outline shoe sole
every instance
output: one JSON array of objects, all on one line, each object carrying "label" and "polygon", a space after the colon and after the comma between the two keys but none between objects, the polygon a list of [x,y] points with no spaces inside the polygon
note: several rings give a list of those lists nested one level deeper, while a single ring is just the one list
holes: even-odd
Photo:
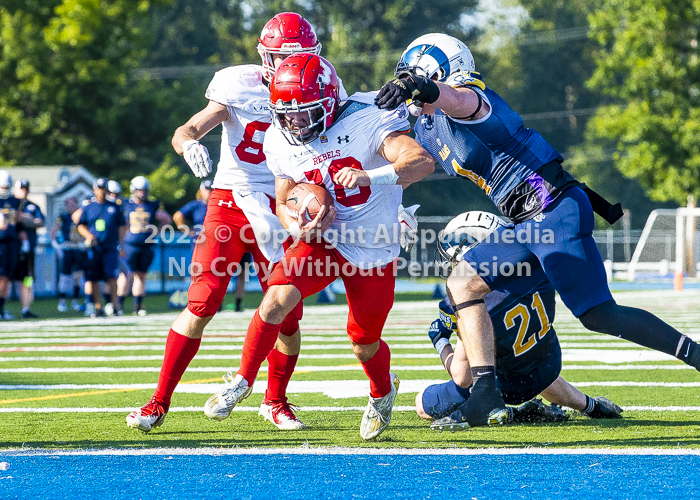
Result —
[{"label": "shoe sole", "polygon": [[[467,421],[461,423],[457,423],[438,425],[432,424],[430,427],[431,430],[442,433],[444,429],[453,433],[457,431],[464,431],[472,428]],[[487,420],[486,426],[502,425],[508,421],[508,412],[506,408],[501,410],[496,410],[490,414]]]},{"label": "shoe sole", "polygon": [[209,414],[207,410],[209,401],[215,396],[217,397],[217,404],[219,394],[212,395],[207,402],[204,409],[205,416],[206,416],[211,420],[222,421],[228,418],[235,407],[239,403],[243,400],[247,398],[252,392],[252,385],[237,399],[231,407],[226,415]]}]

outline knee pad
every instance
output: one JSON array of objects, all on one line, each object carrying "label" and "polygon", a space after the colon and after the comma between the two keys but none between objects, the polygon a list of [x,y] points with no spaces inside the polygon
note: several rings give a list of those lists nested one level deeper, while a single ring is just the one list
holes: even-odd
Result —
[{"label": "knee pad", "polygon": [[228,283],[211,273],[204,273],[194,278],[188,291],[188,309],[195,315],[199,317],[207,317],[212,316],[217,312],[223,301]]}]

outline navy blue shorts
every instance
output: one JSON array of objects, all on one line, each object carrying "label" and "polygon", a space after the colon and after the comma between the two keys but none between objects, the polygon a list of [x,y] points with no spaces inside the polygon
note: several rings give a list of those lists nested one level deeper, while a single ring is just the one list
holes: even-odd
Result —
[{"label": "navy blue shorts", "polygon": [[504,400],[507,404],[514,405],[519,405],[534,398],[551,385],[559,377],[562,367],[562,356],[559,342],[555,342],[547,358],[537,365],[535,369],[524,375],[508,373],[497,366],[496,370],[498,385],[503,395]]},{"label": "navy blue shorts", "polygon": [[518,273],[518,263],[526,263],[531,266],[542,266],[547,277],[572,313],[577,317],[594,307],[612,299],[602,259],[593,238],[594,215],[589,199],[580,188],[570,188],[534,219],[512,226],[499,228],[495,233],[465,254],[464,260],[470,263],[490,288],[494,290],[526,273],[526,268],[521,267],[522,273]]},{"label": "navy blue shorts", "polygon": [[72,248],[63,250],[63,257],[61,263],[61,269],[60,273],[64,275],[70,275],[76,272],[85,270],[88,258],[86,250]]},{"label": "navy blue shorts", "polygon": [[0,241],[0,276],[9,278],[13,276],[16,265],[17,257],[18,243],[14,241]]},{"label": "navy blue shorts", "polygon": [[136,272],[143,273],[147,272],[154,258],[154,252],[151,245],[133,245],[125,244],[124,246],[125,254],[124,261],[129,272]]},{"label": "navy blue shorts", "polygon": [[99,249],[91,248],[86,251],[87,257],[87,265],[85,270],[86,274],[85,279],[90,282],[103,281],[116,279],[118,275],[118,253],[116,249],[106,251]]},{"label": "navy blue shorts", "polygon": [[35,254],[33,250],[29,252],[21,252],[17,251],[16,263],[11,281],[22,281],[28,277],[34,278],[34,268]]}]

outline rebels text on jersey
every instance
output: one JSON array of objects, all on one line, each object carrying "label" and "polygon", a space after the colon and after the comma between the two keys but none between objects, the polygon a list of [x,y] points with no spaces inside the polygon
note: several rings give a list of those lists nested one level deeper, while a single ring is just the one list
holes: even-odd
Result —
[{"label": "rebels text on jersey", "polygon": [[[274,177],[267,167],[262,147],[263,139],[272,122],[269,106],[269,88],[263,80],[262,67],[257,65],[241,65],[223,69],[215,74],[206,91],[206,98],[226,106],[230,117],[222,123],[221,152],[213,185],[214,189],[237,189],[242,192],[264,192],[274,197]],[[348,97],[340,83],[341,99]]]},{"label": "rebels text on jersey", "polygon": [[274,127],[267,132],[263,148],[270,170],[278,177],[292,180],[297,183],[311,183],[322,185],[329,190],[335,201],[336,219],[323,236],[335,246],[343,257],[359,268],[367,269],[386,265],[399,255],[398,235],[400,231],[397,215],[403,189],[398,185],[375,185],[349,189],[333,182],[333,176],[344,167],[371,170],[389,164],[377,152],[387,135],[408,130],[407,108],[403,105],[393,111],[381,110],[374,105],[375,92],[354,94],[338,112],[335,122],[325,133],[309,144],[298,146],[290,144],[283,131]]}]

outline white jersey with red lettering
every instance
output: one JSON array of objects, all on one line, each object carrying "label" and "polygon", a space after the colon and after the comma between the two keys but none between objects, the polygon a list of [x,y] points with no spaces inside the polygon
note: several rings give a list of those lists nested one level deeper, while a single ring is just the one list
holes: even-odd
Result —
[{"label": "white jersey with red lettering", "polygon": [[351,167],[370,170],[389,164],[377,151],[389,133],[409,130],[407,107],[403,105],[393,111],[381,110],[374,105],[375,92],[353,94],[340,109],[334,123],[325,133],[309,144],[298,146],[291,144],[283,131],[274,126],[268,130],[263,145],[263,150],[267,157],[268,166],[275,176],[292,180],[297,183],[313,183],[325,186],[334,198],[337,217],[323,237],[334,245],[345,259],[364,270],[385,265],[397,257],[400,249],[398,236],[400,231],[397,215],[403,189],[398,185],[374,185],[351,189],[333,183],[332,176],[344,167]]}]

